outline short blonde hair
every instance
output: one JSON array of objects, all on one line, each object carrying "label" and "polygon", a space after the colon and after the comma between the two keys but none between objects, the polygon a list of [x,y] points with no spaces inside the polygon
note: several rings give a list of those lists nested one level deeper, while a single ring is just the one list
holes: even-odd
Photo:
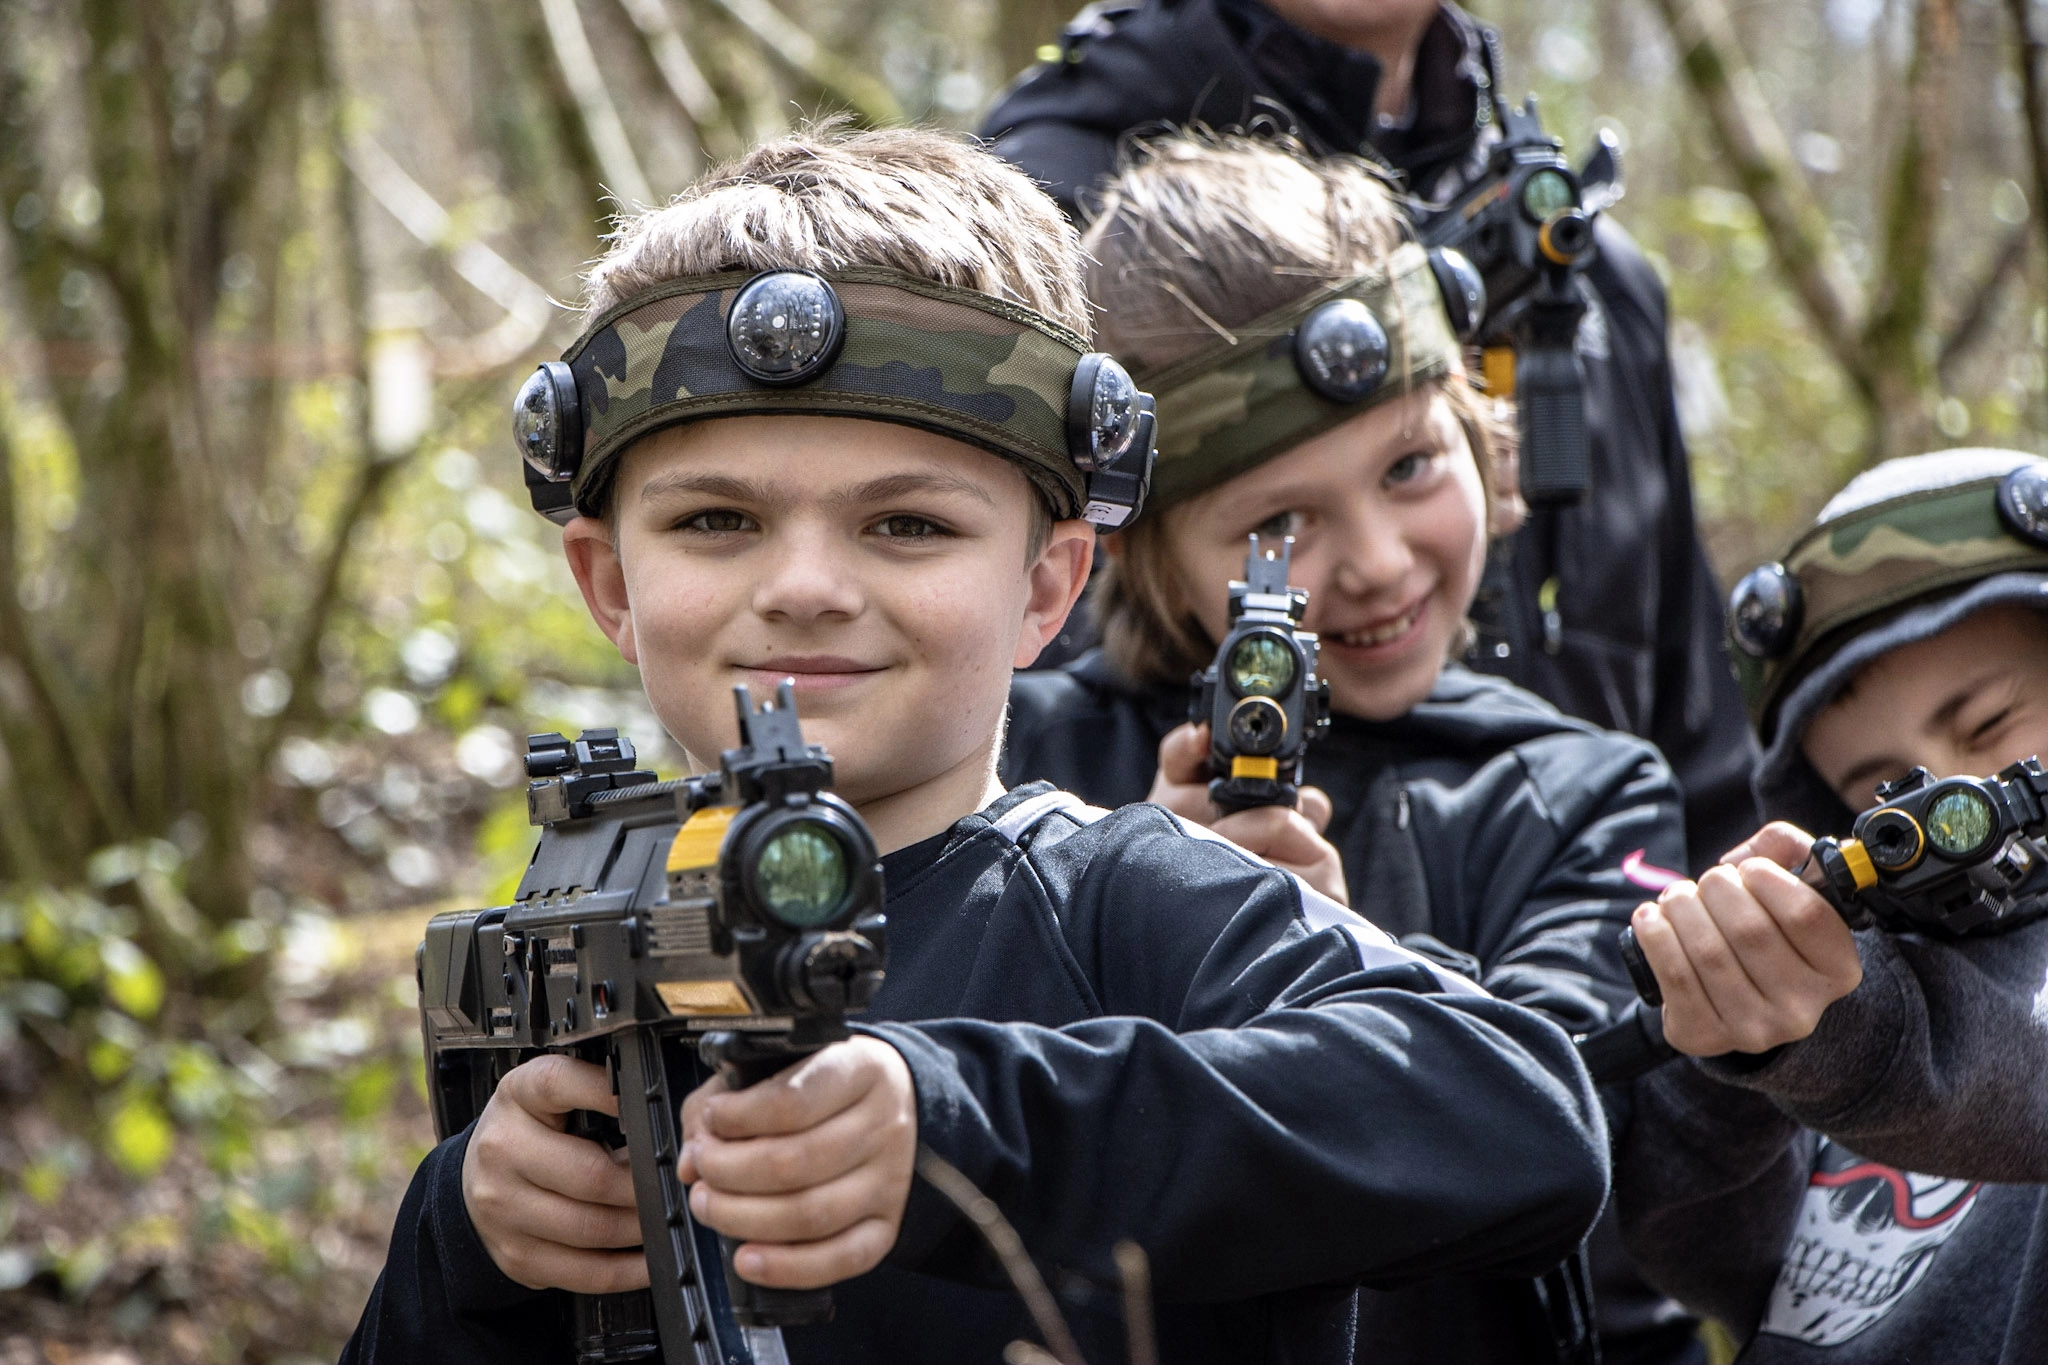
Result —
[{"label": "short blonde hair", "polygon": [[791,268],[823,271],[862,266],[893,268],[913,276],[1010,300],[1086,336],[1088,322],[1077,234],[1052,199],[1021,172],[958,135],[923,129],[852,131],[828,124],[771,141],[713,169],[665,206],[620,220],[605,253],[585,275],[585,314],[589,320],[631,296],[669,281],[728,272]]},{"label": "short blonde hair", "polygon": [[[1312,157],[1293,139],[1193,130],[1133,143],[1084,238],[1088,291],[1098,310],[1096,343],[1139,372],[1179,361],[1243,325],[1327,285],[1379,269],[1410,234],[1408,221],[1382,169],[1356,156]],[[1176,686],[1209,662],[1215,646],[1191,609],[1177,577],[1161,516],[1149,516],[1121,532],[1119,550],[1097,577],[1091,599],[1111,661],[1133,682]],[[1473,451],[1486,497],[1488,524],[1498,523],[1496,489],[1510,444],[1504,423],[1462,377],[1434,381],[1451,405]]]}]

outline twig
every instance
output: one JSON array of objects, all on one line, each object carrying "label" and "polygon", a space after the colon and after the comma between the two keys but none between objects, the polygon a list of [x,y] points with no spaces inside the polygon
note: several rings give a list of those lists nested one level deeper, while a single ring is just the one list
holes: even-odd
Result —
[{"label": "twig", "polygon": [[1124,1239],[1116,1244],[1113,1253],[1122,1284],[1128,1347],[1128,1365],[1157,1365],[1158,1360],[1152,1310],[1149,1261],[1142,1247],[1134,1241]]},{"label": "twig", "polygon": [[928,1147],[920,1144],[916,1171],[974,1225],[997,1258],[1025,1304],[1058,1365],[1084,1365],[1082,1354],[1056,1303],[1016,1231],[993,1202],[970,1179]]},{"label": "twig", "polygon": [[743,27],[773,55],[851,108],[863,122],[875,125],[901,123],[905,115],[887,85],[855,68],[821,46],[814,38],[764,0],[711,0],[714,5]]},{"label": "twig", "polygon": [[578,13],[575,0],[539,0],[549,40],[612,193],[627,206],[653,204],[654,194],[633,150],[601,72]]}]

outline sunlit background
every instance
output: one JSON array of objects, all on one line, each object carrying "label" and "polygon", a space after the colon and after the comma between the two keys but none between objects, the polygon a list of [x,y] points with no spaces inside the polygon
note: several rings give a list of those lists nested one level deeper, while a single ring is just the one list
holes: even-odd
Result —
[{"label": "sunlit background", "polygon": [[[426,914],[504,897],[531,849],[519,761],[527,731],[619,724],[658,768],[677,768],[627,669],[588,623],[547,524],[528,511],[507,437],[507,401],[525,371],[573,337],[578,278],[616,207],[659,202],[710,162],[822,112],[965,127],[1071,16],[1059,0],[0,0],[0,1362],[332,1360],[375,1274],[403,1182],[427,1144],[410,956]],[[1673,45],[1674,0],[1485,2],[1512,62],[1508,89],[1538,91],[1547,124],[1576,152],[1609,127],[1625,146],[1628,196],[1617,209],[1670,286],[1674,380],[1707,541],[1727,578],[1767,555],[1852,471],[1879,455],[1968,442],[2043,448],[2043,144],[2030,110],[2028,0],[1821,0],[1741,6],[1694,0],[1708,49]]]}]

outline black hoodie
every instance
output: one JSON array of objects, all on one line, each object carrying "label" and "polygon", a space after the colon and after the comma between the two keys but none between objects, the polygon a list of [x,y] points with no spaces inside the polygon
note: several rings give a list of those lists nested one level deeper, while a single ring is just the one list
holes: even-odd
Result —
[{"label": "black hoodie", "polygon": [[[919,1138],[968,1175],[1003,1210],[1060,1291],[1089,1361],[1124,1358],[1111,1259],[1117,1240],[1134,1238],[1151,1257],[1161,1360],[1177,1365],[1344,1365],[1352,1356],[1354,1283],[1390,1285],[1448,1273],[1536,1274],[1574,1248],[1601,1207],[1608,1173],[1606,1135],[1590,1084],[1565,1035],[1551,1023],[1419,958],[1290,876],[1152,806],[1094,813],[1041,785],[1015,790],[943,834],[885,858],[890,959],[886,983],[860,1028],[893,1044],[908,1062],[917,1092]],[[469,1221],[460,1189],[466,1133],[444,1141],[424,1163],[398,1215],[388,1262],[343,1361],[359,1365],[570,1365],[564,1295],[520,1289],[492,1264]],[[927,1185],[914,1185],[896,1246],[882,1268],[836,1287],[836,1320],[786,1334],[796,1365],[995,1365],[1010,1339],[1037,1335],[977,1236]]]},{"label": "black hoodie", "polygon": [[[1684,858],[1676,785],[1652,746],[1631,737],[1598,730],[1499,680],[1454,667],[1443,672],[1429,698],[1395,721],[1371,722],[1339,715],[1307,756],[1307,780],[1327,790],[1335,812],[1326,834],[1341,854],[1353,908],[1391,935],[1425,934],[1476,961],[1487,990],[1543,1012],[1574,1033],[1595,1030],[1633,997],[1616,946],[1629,914]],[[1153,780],[1160,737],[1187,716],[1188,688],[1134,689],[1096,651],[1061,669],[1019,673],[1013,681],[1010,729],[1002,766],[1006,780],[1048,779],[1102,805],[1144,800]],[[1470,1365],[1547,1360],[1546,1343],[1517,1328],[1514,1313],[1521,1286],[1467,1279],[1361,1298],[1360,1358],[1381,1365],[1457,1360]],[[1607,1222],[1594,1243],[1593,1267],[1603,1351],[1610,1362],[1692,1358],[1689,1321],[1630,1270]],[[1609,1090],[1610,1120],[1621,1130],[1629,1123],[1625,1094]]]},{"label": "black hoodie", "polygon": [[[1507,677],[1580,718],[1650,739],[1665,753],[1684,791],[1688,842],[1697,868],[1709,865],[1760,824],[1748,782],[1757,752],[1724,650],[1721,593],[1697,540],[1687,462],[1673,404],[1663,287],[1637,248],[1610,217],[1602,217],[1581,346],[1591,438],[1592,491],[1577,508],[1537,510],[1523,532],[1496,548],[1474,615],[1481,631],[1472,666]],[[1061,60],[1035,66],[998,99],[981,129],[996,151],[1040,180],[1073,216],[1112,172],[1123,135],[1198,121],[1223,129],[1264,120],[1294,131],[1315,150],[1363,152],[1390,162],[1424,198],[1440,198],[1483,161],[1499,64],[1495,35],[1452,6],[1445,5],[1418,52],[1412,115],[1401,128],[1378,128],[1372,111],[1381,69],[1375,59],[1298,30],[1251,0],[1148,0],[1140,5],[1092,7],[1067,31]],[[1556,578],[1555,616],[1546,622],[1541,586]],[[1085,642],[1086,625],[1076,628],[1063,658]]]}]

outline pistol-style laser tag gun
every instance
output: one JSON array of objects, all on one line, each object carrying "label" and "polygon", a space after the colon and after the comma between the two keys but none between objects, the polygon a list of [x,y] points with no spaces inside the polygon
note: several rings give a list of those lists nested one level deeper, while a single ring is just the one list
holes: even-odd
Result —
[{"label": "pistol-style laser tag gun", "polygon": [[1267,805],[1295,804],[1307,745],[1326,731],[1329,721],[1329,684],[1316,676],[1318,637],[1298,628],[1307,608],[1308,593],[1287,583],[1293,539],[1287,536],[1278,552],[1262,548],[1259,535],[1251,535],[1244,580],[1229,583],[1229,628],[1210,667],[1192,678],[1191,720],[1211,726],[1209,797],[1226,813]]},{"label": "pistol-style laser tag gun", "polygon": [[736,1088],[761,1080],[848,1034],[844,1016],[865,1007],[884,978],[883,885],[874,842],[857,812],[827,791],[833,766],[822,749],[804,744],[787,682],[758,712],[736,687],[741,745],[724,753],[719,773],[664,782],[635,768],[632,744],[612,730],[586,731],[574,744],[554,733],[529,740],[529,812],[543,835],[511,906],[435,916],[417,955],[435,1127],[443,1137],[473,1122],[506,1072],[545,1051],[605,1064],[619,1096],[619,1119],[580,1114],[571,1130],[628,1149],[652,1290],[575,1299],[578,1365],[784,1365],[780,1327],[830,1319],[831,1292],[769,1290],[737,1278],[722,1238],[692,1222],[677,1174],[679,1100],[713,1066]]},{"label": "pistol-style laser tag gun", "polygon": [[1483,279],[1486,313],[1477,330],[1488,392],[1515,397],[1519,411],[1521,492],[1530,504],[1570,504],[1582,498],[1590,479],[1583,374],[1574,345],[1586,306],[1577,280],[1594,256],[1594,219],[1622,195],[1619,152],[1611,133],[1602,132],[1584,168],[1576,173],[1564,158],[1559,140],[1543,132],[1532,95],[1519,111],[1494,94],[1494,113],[1503,136],[1492,146],[1485,172],[1442,206],[1425,207],[1418,216],[1418,233],[1425,246],[1455,248],[1475,266]]},{"label": "pistol-style laser tag gun", "polygon": [[[2043,886],[2035,877],[2048,863],[2041,839],[2048,831],[2048,774],[2037,757],[2012,764],[1991,778],[1937,778],[1918,766],[1903,777],[1877,787],[1878,805],[1857,816],[1847,840],[1821,836],[1795,872],[1830,902],[1851,926],[1957,937],[2003,926],[2040,913]],[[1662,1004],[1661,992],[1631,929],[1622,931],[1622,955],[1640,995],[1651,1006]]]}]

